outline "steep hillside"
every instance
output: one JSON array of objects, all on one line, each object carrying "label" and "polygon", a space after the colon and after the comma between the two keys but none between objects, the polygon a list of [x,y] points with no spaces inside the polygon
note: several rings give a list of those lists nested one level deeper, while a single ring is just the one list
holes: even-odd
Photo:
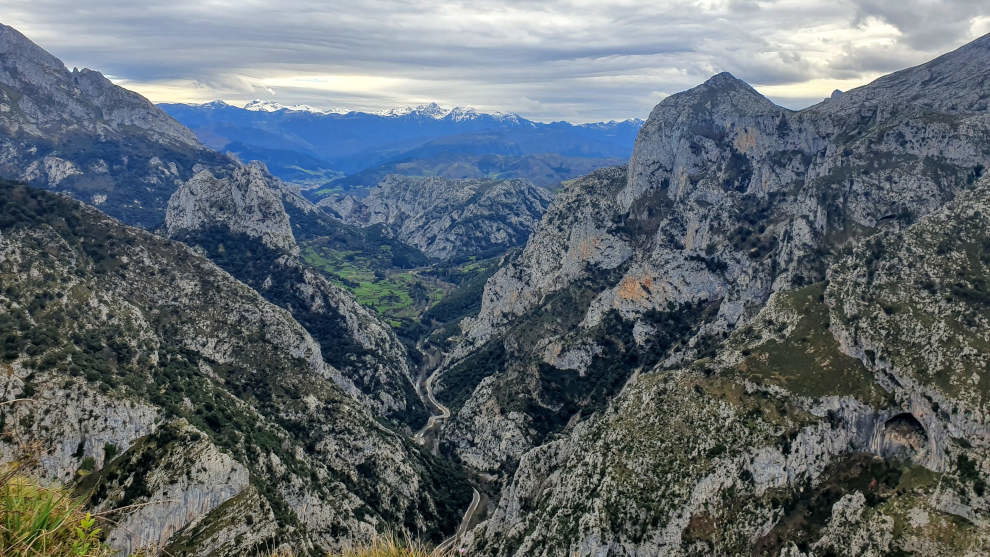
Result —
[{"label": "steep hillside", "polygon": [[142,546],[165,549],[172,555],[242,554],[290,542],[296,547],[337,548],[351,540],[368,540],[375,532],[402,528],[437,541],[454,528],[471,493],[461,478],[400,435],[383,428],[369,412],[335,386],[336,370],[325,362],[320,345],[293,317],[185,246],[121,224],[77,202],[37,190],[3,184],[0,199],[0,323],[3,341],[2,417],[6,432],[0,453],[6,462],[26,447],[41,454],[36,472],[48,481],[72,482],[100,509],[148,503],[120,516],[108,539],[113,546],[129,551]]},{"label": "steep hillside", "polygon": [[345,222],[362,226],[384,224],[403,242],[419,249],[433,258],[446,259],[454,256],[475,255],[504,251],[508,248],[523,244],[549,204],[550,193],[523,180],[453,180],[438,178],[415,178],[391,175],[362,197],[339,195],[329,197],[318,203],[337,215]]},{"label": "steep hillside", "polygon": [[473,552],[497,555],[615,554],[718,555],[977,555],[990,551],[990,491],[990,430],[987,425],[990,348],[986,277],[990,276],[990,179],[906,230],[884,232],[839,258],[828,270],[827,283],[776,292],[754,320],[731,335],[715,359],[700,358],[689,365],[653,368],[633,378],[607,409],[577,426],[567,435],[525,453],[491,518],[468,535]]},{"label": "steep hillside", "polygon": [[[193,134],[140,96],[112,85],[95,71],[68,72],[60,62],[10,27],[1,27],[0,42],[3,52],[0,91],[15,103],[0,108],[0,119],[11,133],[0,138],[9,167],[0,166],[0,174],[22,178],[34,185],[66,192],[127,223],[153,229],[194,244],[227,271],[259,291],[270,301],[289,310],[321,344],[323,356],[333,365],[336,383],[383,415],[417,427],[427,419],[427,412],[415,391],[405,348],[378,317],[359,305],[353,297],[301,263],[295,235],[323,235],[327,244],[361,245],[371,253],[387,249],[397,258],[427,258],[399,242],[371,238],[363,231],[347,230],[267,172],[263,165],[244,165],[199,145]],[[45,166],[65,171],[54,181],[24,173]],[[109,189],[77,186],[94,177]],[[90,168],[79,162],[97,156],[102,158]]]},{"label": "steep hillside", "polygon": [[41,187],[69,193],[77,198],[97,206],[109,214],[131,224],[153,229],[162,223],[167,200],[183,181],[193,176],[195,165],[224,166],[231,164],[227,157],[207,149],[200,144],[194,134],[139,95],[116,86],[99,73],[88,69],[68,71],[60,61],[37,46],[13,28],[0,24],[0,178],[21,180]]}]

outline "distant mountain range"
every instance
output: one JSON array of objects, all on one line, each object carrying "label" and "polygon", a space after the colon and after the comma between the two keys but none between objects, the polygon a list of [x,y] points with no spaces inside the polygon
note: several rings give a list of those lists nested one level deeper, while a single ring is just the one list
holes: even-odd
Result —
[{"label": "distant mountain range", "polygon": [[[380,166],[393,167],[399,162],[442,155],[449,162],[452,155],[473,170],[460,176],[496,178],[500,176],[478,170],[475,157],[489,155],[507,156],[513,159],[498,166],[513,166],[518,158],[536,155],[552,155],[574,159],[601,159],[601,165],[612,164],[614,159],[625,159],[630,156],[635,138],[643,121],[638,119],[586,124],[573,124],[566,122],[540,123],[509,113],[483,113],[471,108],[443,108],[435,103],[388,110],[373,114],[342,109],[319,109],[305,105],[285,106],[271,101],[255,100],[240,108],[218,100],[203,104],[159,104],[162,109],[193,131],[204,144],[215,149],[232,153],[245,160],[254,159],[263,161],[275,175],[295,183],[319,185]],[[576,169],[574,174],[565,171],[559,179],[570,179],[587,171],[587,164],[571,162],[561,166]],[[423,172],[422,165],[417,165],[415,172]]]}]

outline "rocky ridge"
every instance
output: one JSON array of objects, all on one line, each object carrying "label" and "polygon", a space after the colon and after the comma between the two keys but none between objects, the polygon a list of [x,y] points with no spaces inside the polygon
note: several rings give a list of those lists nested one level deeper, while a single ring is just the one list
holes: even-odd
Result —
[{"label": "rocky ridge", "polygon": [[510,248],[524,243],[549,203],[551,196],[548,191],[523,180],[456,180],[433,177],[422,178],[390,175],[363,197],[336,195],[320,201],[318,205],[335,213],[345,222],[362,226],[384,224],[403,242],[419,249],[431,257],[441,259],[462,255],[472,255]]},{"label": "rocky ridge", "polygon": [[432,141],[415,150],[398,160],[389,161],[348,176],[335,179],[331,187],[343,189],[354,194],[373,187],[392,174],[411,176],[433,176],[450,179],[491,179],[496,176],[498,180],[517,179],[527,180],[537,186],[550,189],[558,187],[561,182],[585,175],[599,168],[622,164],[627,159],[567,156],[551,153],[524,155],[504,155],[464,153],[448,149],[444,141]]},{"label": "rocky ridge", "polygon": [[202,146],[193,133],[139,95],[114,85],[98,72],[86,69],[69,71],[60,61],[33,43],[13,28],[0,24],[0,162],[0,176],[67,193],[129,223],[152,229],[161,224],[168,198],[183,181],[193,176],[195,164],[224,167],[232,164],[229,159]]}]

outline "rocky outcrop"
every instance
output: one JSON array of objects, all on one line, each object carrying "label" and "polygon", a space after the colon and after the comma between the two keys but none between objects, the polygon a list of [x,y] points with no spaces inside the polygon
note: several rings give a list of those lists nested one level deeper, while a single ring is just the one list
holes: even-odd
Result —
[{"label": "rocky outcrop", "polygon": [[[117,548],[180,546],[189,554],[204,554],[213,546],[238,554],[261,550],[273,530],[293,546],[331,549],[372,536],[383,525],[403,525],[412,535],[439,538],[456,526],[471,489],[436,460],[382,425],[365,407],[340,390],[316,340],[287,312],[183,245],[130,228],[72,200],[29,188],[4,185],[0,203],[0,335],[3,339],[3,400],[28,399],[0,406],[6,431],[0,450],[5,462],[29,452],[39,454],[41,465],[34,470],[46,481],[76,480],[92,504],[107,509],[152,502],[116,519],[128,529],[111,529],[110,538]],[[264,503],[246,514],[238,501],[259,497]],[[464,500],[447,495],[454,484]]]},{"label": "rocky outcrop", "polygon": [[[140,485],[147,499],[145,504],[121,516],[106,542],[128,555],[142,549],[157,553],[182,529],[205,516],[249,488],[250,475],[248,469],[216,446],[200,431],[181,421],[167,426],[151,438],[142,440],[112,464],[100,470],[101,481],[99,493],[104,499],[98,510],[113,510],[115,502],[126,499],[128,489]],[[150,470],[144,468],[149,461],[155,464]],[[163,443],[165,435],[171,438]],[[177,475],[178,469],[186,472]]]},{"label": "rocky outcrop", "polygon": [[435,177],[421,178],[391,175],[361,198],[345,195],[327,197],[318,204],[337,214],[345,222],[362,226],[385,224],[399,240],[417,248],[433,258],[446,259],[453,256],[482,254],[523,244],[547,207],[551,196],[548,191],[523,180],[455,180]]},{"label": "rocky outcrop", "polygon": [[225,176],[216,176],[208,169],[202,170],[181,186],[169,199],[165,223],[167,234],[173,237],[221,225],[234,234],[242,234],[259,239],[264,245],[277,250],[298,253],[289,218],[283,207],[279,191],[281,185],[259,162],[237,167]]},{"label": "rocky outcrop", "polygon": [[0,177],[25,181],[35,185],[69,193],[80,200],[99,205],[106,212],[130,224],[153,228],[162,223],[168,198],[184,180],[193,176],[195,164],[218,168],[227,167],[233,161],[200,145],[193,133],[139,95],[114,85],[99,73],[88,69],[70,71],[57,59],[33,43],[13,28],[0,24]]},{"label": "rocky outcrop", "polygon": [[[190,522],[170,539],[168,545],[163,549],[163,553],[174,554],[191,551],[199,555],[223,555],[234,554],[242,547],[244,538],[273,540],[278,532],[276,519],[271,506],[255,487],[250,486],[206,515]],[[252,517],[243,521],[231,521],[230,517]],[[269,547],[276,544],[272,542]]]}]

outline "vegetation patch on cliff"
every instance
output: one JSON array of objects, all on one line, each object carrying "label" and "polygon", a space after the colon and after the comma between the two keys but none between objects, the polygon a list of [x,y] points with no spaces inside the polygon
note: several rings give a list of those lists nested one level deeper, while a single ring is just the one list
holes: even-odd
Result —
[{"label": "vegetation patch on cliff", "polygon": [[[824,283],[816,283],[781,295],[777,302],[778,313],[793,317],[793,323],[781,318],[777,321],[768,315],[755,325],[751,325],[737,333],[735,340],[743,343],[742,354],[744,358],[735,368],[737,373],[752,380],[781,386],[800,396],[815,397],[849,395],[880,408],[890,404],[889,396],[873,379],[872,375],[860,361],[842,353],[829,328],[829,309],[824,300]],[[753,345],[747,344],[745,340],[757,334],[752,327],[761,327],[774,336],[781,335]]]}]

